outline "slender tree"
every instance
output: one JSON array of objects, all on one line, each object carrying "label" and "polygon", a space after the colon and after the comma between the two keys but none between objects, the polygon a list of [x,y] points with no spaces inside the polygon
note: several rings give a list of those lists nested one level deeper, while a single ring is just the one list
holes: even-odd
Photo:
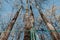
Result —
[{"label": "slender tree", "polygon": [[30,40],[30,32],[26,30],[30,30],[30,22],[28,14],[28,0],[26,0],[26,5],[27,3],[26,8],[26,14],[24,16],[24,21],[25,25],[24,30],[25,28],[24,35],[24,40]]},{"label": "slender tree", "polygon": [[60,40],[60,37],[56,30],[53,26],[47,19],[41,10],[41,8],[38,4],[38,3],[35,2],[38,10],[39,10],[39,15],[40,13],[41,17],[47,26],[47,27],[50,31],[50,33],[53,38],[53,40]]},{"label": "slender tree", "polygon": [[[24,28],[26,31],[24,32],[24,40],[30,40],[30,31],[29,30],[32,28],[34,22],[34,16],[33,16],[32,8],[30,7],[31,13],[30,13],[30,16],[28,15],[28,5],[26,9],[26,13],[24,17],[25,28]],[[28,4],[28,0],[27,0],[27,4]],[[28,30],[28,31],[27,31]]]},{"label": "slender tree", "polygon": [[47,27],[50,31],[50,33],[54,40],[60,40],[60,37],[56,30],[53,26],[46,18],[44,15],[45,14],[40,13],[41,16],[43,20],[47,26]]},{"label": "slender tree", "polygon": [[14,18],[13,18],[5,31],[5,32],[2,33],[1,36],[0,40],[7,40],[11,30],[12,30],[13,26],[14,25],[16,21],[18,16],[21,9],[21,6],[20,8],[15,15]]}]

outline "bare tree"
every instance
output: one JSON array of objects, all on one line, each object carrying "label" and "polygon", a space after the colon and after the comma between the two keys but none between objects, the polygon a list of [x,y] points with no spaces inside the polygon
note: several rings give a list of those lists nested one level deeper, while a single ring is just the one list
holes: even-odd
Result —
[{"label": "bare tree", "polygon": [[[28,7],[27,5],[26,12],[26,13],[24,17],[25,28],[23,28],[27,31],[24,32],[24,40],[30,40],[30,32],[29,29],[30,31],[34,23],[34,17],[31,6],[30,7],[30,11],[31,9],[30,17],[28,14]],[[27,4],[28,4],[28,0],[27,0]]]},{"label": "bare tree", "polygon": [[46,24],[48,29],[50,30],[50,34],[51,34],[54,40],[60,40],[60,38],[58,37],[60,37],[56,30],[53,26],[45,17],[42,13],[40,14],[42,18]]},{"label": "bare tree", "polygon": [[11,30],[12,30],[13,26],[15,23],[19,14],[20,9],[21,11],[21,6],[20,8],[15,15],[14,18],[13,18],[5,31],[5,32],[2,33],[1,36],[0,40],[7,40]]}]

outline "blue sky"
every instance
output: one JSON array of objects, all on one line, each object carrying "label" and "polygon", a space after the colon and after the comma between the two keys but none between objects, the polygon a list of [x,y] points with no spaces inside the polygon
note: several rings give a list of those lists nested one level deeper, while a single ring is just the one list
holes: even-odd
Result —
[{"label": "blue sky", "polygon": [[[14,7],[14,1],[16,0],[7,1],[10,3],[8,3],[4,0],[2,0],[2,8],[1,6],[2,10],[0,8],[0,15],[3,14],[12,13],[12,7]],[[51,8],[51,7],[53,4],[53,0],[49,0],[47,3],[47,4],[42,5],[45,7],[43,7],[45,11],[46,8]],[[60,0],[54,0],[54,5],[59,6],[60,6]],[[36,11],[37,12],[35,8],[34,7],[34,11]],[[25,2],[24,0],[23,2]],[[25,6],[25,3],[24,4]],[[16,10],[16,9],[15,8],[15,10]],[[36,13],[35,12],[35,14],[36,14]]]},{"label": "blue sky", "polygon": [[[6,23],[6,22],[9,23],[10,20],[10,16],[15,14],[18,9],[18,7],[19,5],[21,5],[20,1],[17,0],[0,0],[1,1],[1,4],[0,4],[0,24],[3,22]],[[43,10],[46,10],[46,8],[50,9],[53,4],[53,0],[49,0],[47,3],[42,5],[43,8]],[[38,10],[34,7],[34,5],[32,6],[33,7],[33,12],[36,18],[39,14]],[[60,0],[54,0],[54,5],[56,5],[57,7],[60,7]],[[60,14],[60,9],[57,10],[57,14]],[[23,4],[26,7],[26,3],[25,0],[23,2],[24,2]],[[3,29],[1,27],[3,27],[0,25],[0,31]],[[15,1],[18,4],[18,6],[15,5]],[[14,9],[13,11],[12,9]],[[7,24],[4,24],[7,25]],[[13,18],[13,16],[12,17]],[[16,6],[16,7],[15,6]],[[24,12],[23,12],[24,13]]]}]

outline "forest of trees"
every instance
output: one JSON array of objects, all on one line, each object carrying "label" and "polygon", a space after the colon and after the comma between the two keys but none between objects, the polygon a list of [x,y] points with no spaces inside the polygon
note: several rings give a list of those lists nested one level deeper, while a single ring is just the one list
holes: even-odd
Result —
[{"label": "forest of trees", "polygon": [[[56,0],[0,0],[0,40],[55,40],[60,40],[60,12],[56,12],[60,10],[60,4],[59,6],[55,5],[55,2]],[[49,3],[49,2],[53,2],[52,3],[50,6]],[[57,3],[58,3],[59,0],[57,0]],[[32,39],[31,39],[31,35],[32,35]],[[36,34],[37,37],[35,37]],[[49,5],[49,7],[47,6]]]}]

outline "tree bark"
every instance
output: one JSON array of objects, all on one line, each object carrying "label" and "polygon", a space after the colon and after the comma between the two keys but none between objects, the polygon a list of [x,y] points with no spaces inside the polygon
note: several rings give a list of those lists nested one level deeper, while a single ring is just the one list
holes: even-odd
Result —
[{"label": "tree bark", "polygon": [[21,6],[20,8],[15,15],[14,18],[13,18],[5,31],[5,32],[2,33],[1,36],[0,40],[8,40],[8,36],[9,36],[11,29],[12,31],[13,26],[15,23],[19,14],[20,9],[21,11]]},{"label": "tree bark", "polygon": [[40,11],[40,14],[43,20],[47,26],[48,30],[49,28],[50,33],[53,38],[53,40],[60,40],[60,38],[59,34],[53,26],[47,19],[44,14]]},{"label": "tree bark", "polygon": [[24,17],[26,18],[24,20],[25,26],[24,30],[25,28],[24,36],[24,40],[30,40],[30,32],[29,29],[30,31],[32,27],[34,22],[34,20],[33,16],[34,18],[32,10],[30,8],[31,12],[29,17],[28,14],[28,7],[26,10],[26,13]]}]

